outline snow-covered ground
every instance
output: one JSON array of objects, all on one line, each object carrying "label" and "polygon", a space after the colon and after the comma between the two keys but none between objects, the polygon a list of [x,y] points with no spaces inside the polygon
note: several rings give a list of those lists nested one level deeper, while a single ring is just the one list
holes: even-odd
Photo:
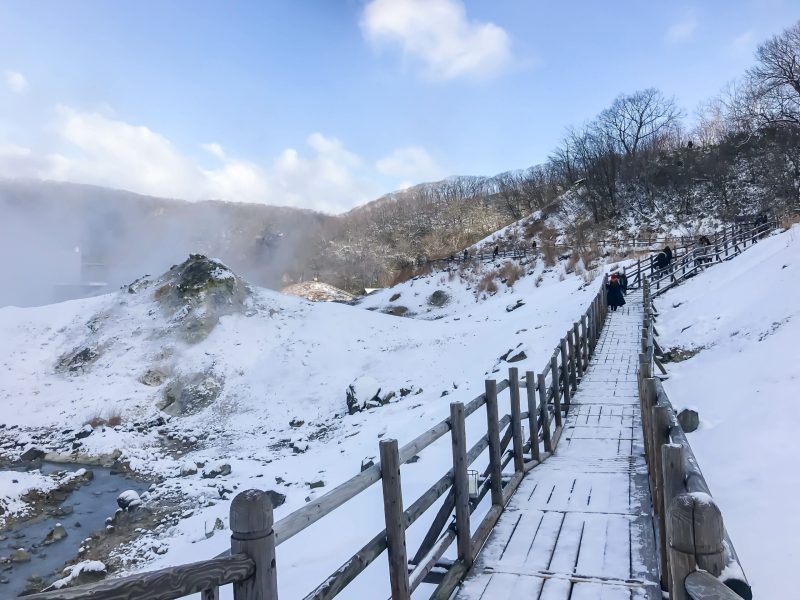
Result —
[{"label": "snow-covered ground", "polygon": [[758,598],[789,597],[796,586],[792,575],[800,556],[796,539],[800,533],[800,514],[793,505],[800,491],[796,460],[800,451],[798,390],[800,379],[800,224],[788,231],[768,238],[732,261],[709,269],[706,273],[670,291],[655,302],[661,314],[658,324],[663,347],[703,348],[697,355],[683,362],[669,364],[670,377],[664,385],[675,408],[694,407],[700,414],[701,428],[688,436],[716,501],[720,505],[725,523],[755,593]]},{"label": "snow-covered ground", "polygon": [[[178,525],[167,522],[124,551],[148,560],[147,569],[211,557],[229,547],[228,533],[214,529],[218,518],[227,531],[229,500],[236,491],[253,487],[285,493],[287,502],[275,510],[277,520],[359,472],[363,460],[377,459],[379,439],[394,436],[403,444],[448,415],[451,400],[468,401],[483,392],[485,377],[505,378],[509,365],[531,371],[543,368],[558,340],[586,308],[601,280],[564,273],[565,262],[546,269],[540,260],[522,264],[513,287],[498,280],[496,292],[476,291],[477,281],[503,264],[475,265],[476,271],[435,272],[368,296],[357,306],[317,304],[262,289],[251,289],[240,311],[230,310],[203,336],[186,324],[193,311],[165,303],[165,279],[148,280],[114,294],[42,307],[0,309],[0,370],[13,376],[3,377],[0,390],[7,444],[0,452],[13,457],[35,444],[47,451],[69,451],[74,439],[82,456],[109,455],[117,449],[134,470],[160,479],[143,501],[154,505],[166,498],[183,498]],[[384,526],[379,485],[278,548],[281,594],[296,598],[308,592]],[[449,439],[444,438],[403,469],[403,490],[407,505],[447,470],[451,452]],[[378,560],[343,597],[372,597],[386,586],[385,560]],[[159,422],[169,389],[178,382],[200,399],[194,405],[173,389],[172,415]],[[471,441],[485,433],[485,417],[477,414],[467,422]],[[358,407],[375,398],[368,408],[348,415],[347,392],[352,384]],[[409,547],[421,541],[429,516],[410,529]],[[384,312],[400,305],[417,318],[393,316]],[[510,365],[500,358],[522,352],[527,358]],[[217,272],[222,282],[234,282],[221,266]],[[44,440],[35,436],[43,431],[53,431]],[[102,424],[118,416],[119,425]]]}]

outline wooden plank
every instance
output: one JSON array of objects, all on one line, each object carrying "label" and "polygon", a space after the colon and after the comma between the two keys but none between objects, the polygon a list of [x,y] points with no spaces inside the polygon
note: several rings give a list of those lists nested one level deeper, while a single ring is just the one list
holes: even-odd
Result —
[{"label": "wooden plank", "polygon": [[568,349],[569,369],[568,369],[570,381],[571,391],[575,391],[577,388],[577,376],[575,360],[575,350],[573,338],[573,331],[569,330],[566,337]]},{"label": "wooden plank", "polygon": [[502,505],[503,499],[502,485],[501,446],[499,431],[497,395],[497,386],[495,380],[485,380],[486,400],[487,428],[489,447],[489,457],[490,471],[489,475],[491,490],[492,504],[496,506]]},{"label": "wooden plank", "polygon": [[26,597],[37,600],[82,600],[87,598],[109,600],[169,600],[191,594],[202,592],[211,588],[251,578],[255,571],[255,561],[245,553],[207,560],[103,581],[74,588],[69,588],[34,594]]},{"label": "wooden plank", "polygon": [[456,525],[458,557],[467,567],[471,566],[474,558],[471,551],[470,514],[470,500],[469,495],[466,456],[466,437],[463,404],[459,403],[450,403],[450,416],[452,427],[452,446],[454,481],[454,500],[456,515]]},{"label": "wooden plank", "polygon": [[410,588],[406,548],[405,529],[401,482],[400,477],[400,461],[397,440],[393,439],[387,439],[380,442],[381,475],[388,556],[389,575],[392,600],[410,600]]}]

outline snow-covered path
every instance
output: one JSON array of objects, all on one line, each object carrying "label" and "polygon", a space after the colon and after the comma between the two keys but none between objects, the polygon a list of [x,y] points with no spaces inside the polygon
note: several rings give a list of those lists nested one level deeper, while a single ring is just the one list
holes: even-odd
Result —
[{"label": "snow-covered path", "polygon": [[553,456],[527,474],[514,495],[457,596],[459,600],[534,598],[541,600],[660,599],[657,560],[637,393],[637,366],[642,314],[641,301],[630,297],[625,308],[609,314],[590,367],[579,386],[565,424],[564,434]]}]

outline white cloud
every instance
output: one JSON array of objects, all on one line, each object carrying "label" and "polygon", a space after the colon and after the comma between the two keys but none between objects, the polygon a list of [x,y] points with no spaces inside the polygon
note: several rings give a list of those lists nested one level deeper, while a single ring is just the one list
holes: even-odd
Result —
[{"label": "white cloud", "polygon": [[434,79],[449,80],[461,77],[486,78],[497,74],[508,65],[511,59],[511,38],[504,29],[490,22],[472,22],[468,19],[464,5],[460,0],[373,0],[365,6],[360,23],[363,34],[371,43],[398,46],[405,56],[422,64],[427,75]]},{"label": "white cloud", "polygon": [[671,25],[667,30],[665,35],[666,39],[669,43],[676,44],[687,41],[692,38],[698,26],[698,21],[693,11],[689,11],[683,19]]},{"label": "white cloud", "polygon": [[436,162],[424,148],[412,146],[397,149],[388,156],[377,161],[375,167],[379,173],[403,180],[399,187],[403,188],[410,187],[413,183],[440,179],[446,175],[445,171]]},{"label": "white cloud", "polygon": [[226,157],[225,153],[221,145],[217,143],[207,143],[201,145],[201,148],[218,158],[224,160]]},{"label": "white cloud", "polygon": [[27,90],[28,86],[27,80],[23,74],[15,71],[7,70],[5,73],[6,82],[10,90],[15,93],[22,93]]},{"label": "white cloud", "polygon": [[304,150],[286,149],[271,163],[261,164],[232,156],[217,142],[200,146],[221,161],[218,167],[204,168],[182,153],[164,136],[144,126],[135,125],[95,112],[84,112],[63,106],[58,108],[56,121],[52,130],[57,137],[50,143],[63,147],[63,154],[43,154],[26,147],[12,144],[0,144],[0,177],[30,177],[96,184],[148,194],[192,200],[217,199],[295,206],[337,213],[374,198],[383,191],[373,181],[377,174],[364,168],[364,161],[335,138],[316,133],[309,135]]}]

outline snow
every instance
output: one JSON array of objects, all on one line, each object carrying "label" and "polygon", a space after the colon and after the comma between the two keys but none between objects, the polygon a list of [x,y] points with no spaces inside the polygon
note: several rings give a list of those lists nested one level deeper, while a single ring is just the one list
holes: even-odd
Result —
[{"label": "snow", "polygon": [[0,527],[4,524],[6,519],[11,516],[22,516],[29,512],[30,507],[21,497],[33,490],[47,491],[54,488],[57,483],[55,479],[42,474],[38,471],[23,472],[9,471],[0,471],[0,506],[5,510],[0,512]]},{"label": "snow", "polygon": [[[73,435],[97,414],[121,416],[121,426],[97,426],[81,441],[81,455],[109,454],[118,449],[136,471],[160,479],[140,500],[150,508],[169,499],[180,502],[177,524],[167,520],[111,558],[147,560],[135,569],[152,569],[212,557],[229,547],[228,510],[233,494],[252,487],[285,493],[287,502],[274,510],[278,520],[358,473],[364,459],[377,460],[379,440],[395,437],[403,444],[449,415],[450,401],[469,401],[483,392],[485,378],[504,379],[510,366],[537,371],[546,364],[557,341],[585,309],[600,283],[564,273],[564,263],[546,269],[541,260],[522,264],[523,276],[512,287],[498,281],[497,293],[476,292],[476,279],[502,263],[481,265],[478,272],[436,272],[372,294],[355,306],[312,302],[253,287],[248,312],[224,315],[205,338],[190,344],[169,324],[175,317],[157,310],[150,287],[38,308],[0,308],[0,369],[15,375],[0,382],[0,400],[5,408],[1,423],[19,426],[27,434],[52,431],[40,444],[47,451],[70,451]],[[379,485],[373,488],[278,548],[281,594],[303,596],[384,527]],[[208,374],[219,386],[219,394],[207,407],[183,416],[166,417],[162,425],[140,426],[165,415],[157,407],[172,380],[195,373]],[[409,504],[445,472],[452,459],[449,439],[444,438],[420,454],[419,462],[403,466],[403,495]],[[380,387],[382,398],[395,391],[390,403],[347,415],[346,391],[354,381],[361,388]],[[100,356],[82,372],[56,372],[58,358],[82,345],[89,335]],[[343,597],[367,597],[386,587],[385,561],[378,559]],[[481,414],[468,420],[469,445],[485,432],[485,420]],[[409,547],[420,542],[432,513],[409,529]],[[232,473],[206,480],[201,475],[222,462],[230,465]],[[510,365],[499,358],[511,349],[524,349],[528,358]],[[142,382],[147,369],[162,371],[167,381],[153,386]],[[382,312],[401,303],[417,318],[396,317]],[[435,290],[445,291],[450,300],[441,307],[428,302]],[[526,304],[509,313],[505,307],[522,297]],[[202,467],[191,474],[187,462]],[[319,481],[325,486],[311,490],[310,483]]]},{"label": "snow", "polygon": [[661,316],[658,322],[662,346],[703,349],[685,362],[667,364],[670,376],[664,385],[675,408],[693,407],[699,411],[701,428],[688,436],[756,597],[783,597],[794,587],[793,570],[800,556],[795,537],[800,530],[800,514],[790,504],[800,493],[796,462],[800,447],[797,425],[800,413],[796,395],[800,378],[800,255],[800,226],[796,225],[790,230],[766,239],[733,260],[714,267],[656,300]]},{"label": "snow", "polygon": [[65,568],[63,572],[65,576],[57,580],[50,585],[47,589],[60,589],[67,586],[76,578],[81,574],[87,572],[93,572],[102,573],[106,572],[106,565],[100,561],[82,561],[74,565]]}]

